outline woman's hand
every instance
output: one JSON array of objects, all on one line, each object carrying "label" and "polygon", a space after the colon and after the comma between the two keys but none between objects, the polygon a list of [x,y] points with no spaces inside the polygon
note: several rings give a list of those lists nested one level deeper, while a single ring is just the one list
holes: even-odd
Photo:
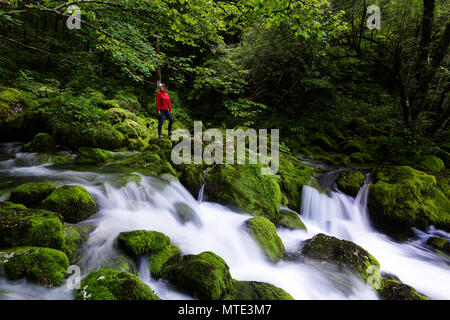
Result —
[{"label": "woman's hand", "polygon": [[161,116],[161,111],[158,111],[158,116]]}]

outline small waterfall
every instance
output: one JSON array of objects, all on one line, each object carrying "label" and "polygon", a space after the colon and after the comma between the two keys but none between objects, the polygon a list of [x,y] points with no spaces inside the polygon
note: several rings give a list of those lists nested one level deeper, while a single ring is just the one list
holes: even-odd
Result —
[{"label": "small waterfall", "polygon": [[204,193],[205,183],[203,183],[199,191],[198,198],[198,202],[200,203],[204,201]]}]

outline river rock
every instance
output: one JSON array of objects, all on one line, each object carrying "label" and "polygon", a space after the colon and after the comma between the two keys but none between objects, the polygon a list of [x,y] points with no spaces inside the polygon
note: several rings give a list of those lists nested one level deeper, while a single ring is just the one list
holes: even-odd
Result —
[{"label": "river rock", "polygon": [[4,270],[6,278],[10,280],[17,280],[22,278],[26,278],[29,281],[45,286],[59,286],[62,282],[66,274],[69,263],[67,256],[62,252],[58,250],[48,248],[32,247],[19,247],[0,251],[0,262],[1,266]]},{"label": "river rock", "polygon": [[68,185],[61,187],[51,193],[42,203],[43,207],[61,214],[64,218],[64,222],[77,223],[89,217],[97,212],[97,204],[87,190],[81,186],[71,185]]},{"label": "river rock", "polygon": [[357,195],[360,189],[363,184],[365,179],[364,175],[360,172],[356,170],[347,170],[349,171],[345,171],[341,172],[337,181],[337,185],[339,189],[343,192],[348,194],[354,197]]},{"label": "river rock", "polygon": [[77,289],[75,293],[75,300],[160,300],[158,296],[153,292],[151,288],[139,279],[139,277],[133,274],[122,271],[104,269],[100,269],[91,272],[90,274],[81,281],[80,289]]},{"label": "river rock", "polygon": [[237,292],[234,298],[236,300],[295,300],[292,296],[282,289],[268,283],[253,281],[236,281],[236,290]]},{"label": "river rock", "polygon": [[27,206],[33,206],[38,204],[44,200],[47,196],[57,189],[56,185],[46,182],[29,182],[31,183],[26,183],[14,188],[11,192],[10,200],[11,202],[23,204]]}]

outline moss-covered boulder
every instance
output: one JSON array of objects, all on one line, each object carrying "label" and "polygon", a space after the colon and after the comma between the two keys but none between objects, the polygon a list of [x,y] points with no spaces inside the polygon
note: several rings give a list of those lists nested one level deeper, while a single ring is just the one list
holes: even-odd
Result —
[{"label": "moss-covered boulder", "polygon": [[106,111],[112,123],[115,124],[122,122],[128,119],[134,121],[138,120],[136,114],[128,110],[120,108],[111,108]]},{"label": "moss-covered boulder", "polygon": [[304,185],[307,185],[311,178],[313,172],[313,168],[304,164],[299,160],[295,158],[286,155],[282,155],[280,159],[280,164],[278,173],[280,177],[279,185],[282,193],[288,201],[287,206],[293,210],[298,212],[301,208],[302,190]]},{"label": "moss-covered boulder", "polygon": [[95,164],[98,163],[104,163],[113,159],[113,156],[111,152],[98,148],[84,147],[82,147],[78,149],[78,154],[76,158],[75,159],[76,162],[81,163]]},{"label": "moss-covered boulder", "polygon": [[148,144],[146,141],[140,138],[132,139],[133,138],[129,139],[128,140],[127,150],[134,150],[139,151],[146,147]]},{"label": "moss-covered boulder", "polygon": [[350,171],[345,171],[341,172],[337,181],[337,185],[339,189],[340,190],[354,197],[357,195],[360,189],[364,182],[365,177],[362,173],[356,170],[348,170]]},{"label": "moss-covered boulder", "polygon": [[158,278],[162,277],[164,272],[164,268],[169,265],[177,263],[181,261],[181,252],[179,248],[175,244],[171,244],[158,251],[153,253],[149,255],[149,266],[150,272],[153,277]]},{"label": "moss-covered boulder", "polygon": [[323,263],[327,263],[336,265],[342,268],[347,269],[359,277],[365,280],[370,277],[372,268],[375,267],[379,269],[379,263],[371,254],[361,247],[350,241],[345,240],[341,240],[337,238],[323,234],[317,234],[312,238],[305,241],[302,248],[301,253],[305,256],[319,261]]},{"label": "moss-covered boulder", "polygon": [[264,217],[257,217],[249,219],[245,222],[245,226],[246,226],[250,234],[255,240],[259,246],[271,261],[276,262],[280,261],[283,257],[285,253],[285,249],[281,239],[278,235],[276,231],[275,225]]},{"label": "moss-covered boulder", "polygon": [[23,245],[48,247],[58,249],[62,249],[64,242],[64,235],[63,226],[61,222],[61,217],[56,213],[35,209],[29,209],[22,205],[15,204],[10,202],[2,202],[0,205],[0,247],[25,246]]},{"label": "moss-covered boulder", "polygon": [[24,145],[23,150],[26,152],[31,152],[50,153],[54,152],[56,149],[56,143],[52,136],[46,133],[39,133],[34,136],[34,137],[32,141]]},{"label": "moss-covered boulder", "polygon": [[200,165],[192,164],[181,164],[174,167],[177,172],[179,172],[179,180],[182,185],[191,193],[194,198],[197,198],[204,181],[203,179],[203,175],[204,166]]},{"label": "moss-covered boulder", "polygon": [[420,294],[413,288],[396,280],[392,279],[382,279],[380,285],[382,286],[377,290],[382,300],[431,300],[425,296]]},{"label": "moss-covered boulder", "polygon": [[25,278],[29,281],[45,286],[59,286],[62,282],[66,274],[69,263],[67,256],[62,252],[58,250],[48,248],[32,247],[19,247],[0,251],[0,263],[4,269],[6,279],[15,280]]},{"label": "moss-covered boulder", "polygon": [[11,88],[7,88],[7,89],[0,91],[0,123],[9,119],[14,115],[22,112],[22,111],[30,106],[30,103],[25,94],[25,93],[19,90]]},{"label": "moss-covered boulder", "polygon": [[354,153],[361,153],[365,150],[367,149],[362,141],[358,140],[349,140],[343,145],[342,150],[343,150],[345,154],[350,155]]},{"label": "moss-covered boulder", "polygon": [[167,160],[163,159],[156,153],[149,151],[144,151],[125,159],[114,165],[114,167],[120,167],[118,168],[128,169],[131,171],[136,171],[145,175],[151,175],[156,176],[164,174],[169,174],[175,177],[177,176],[176,172],[171,165]]},{"label": "moss-covered boulder", "polygon": [[236,293],[235,281],[231,276],[229,272],[229,268],[223,259],[212,252],[207,251],[196,255],[185,255],[180,262],[168,265],[164,270],[164,277],[169,280],[172,284],[186,290],[200,299],[218,300],[225,299],[232,299]]},{"label": "moss-covered boulder", "polygon": [[434,155],[425,155],[427,156],[423,156],[417,165],[417,168],[424,171],[432,173],[438,173],[444,170],[445,168],[444,162],[438,157]]},{"label": "moss-covered boulder", "polygon": [[158,296],[153,292],[151,288],[140,280],[139,277],[133,274],[122,271],[104,269],[100,269],[91,272],[90,274],[81,281],[80,289],[77,289],[75,293],[75,300],[160,300]]},{"label": "moss-covered boulder", "polygon": [[119,234],[117,238],[119,246],[127,253],[134,257],[138,257],[142,255],[148,255],[152,253],[155,253],[160,251],[170,244],[170,238],[160,232],[154,231],[138,230],[134,230],[136,231],[123,232]]},{"label": "moss-covered boulder", "polygon": [[444,253],[450,256],[450,243],[447,239],[439,237],[432,237],[428,239],[426,243],[439,251]]},{"label": "moss-covered boulder", "polygon": [[90,233],[94,230],[94,226],[90,225],[64,225],[64,229],[65,239],[64,244],[62,250],[67,256],[69,259],[69,263],[73,264],[77,263],[81,258],[82,246],[88,239]]},{"label": "moss-covered boulder", "polygon": [[311,144],[314,145],[318,146],[324,150],[327,151],[331,151],[335,149],[335,145],[334,142],[332,142],[330,138],[324,135],[315,135],[311,140]]},{"label": "moss-covered boulder", "polygon": [[142,180],[142,176],[141,176],[137,174],[129,174],[118,177],[114,178],[115,179],[109,182],[115,187],[118,188],[122,188],[131,183],[138,184],[138,185],[141,184]]},{"label": "moss-covered boulder", "polygon": [[201,223],[200,219],[197,214],[190,206],[183,202],[176,202],[174,205],[174,212],[173,212],[176,219],[182,223],[192,222],[196,225],[200,227]]},{"label": "moss-covered boulder", "polygon": [[365,153],[359,152],[354,152],[356,153],[352,153],[349,158],[350,158],[351,162],[353,162],[359,164],[364,164],[371,163],[374,161],[371,155]]},{"label": "moss-covered boulder", "polygon": [[87,190],[81,186],[71,185],[67,185],[62,187],[61,187],[51,193],[42,203],[44,207],[52,211],[59,213],[63,216],[65,222],[76,223],[81,221],[89,217],[97,212],[97,204]]},{"label": "moss-covered boulder", "polygon": [[14,188],[11,192],[10,200],[11,202],[23,204],[27,206],[33,206],[38,204],[44,200],[47,196],[57,189],[57,188],[54,184],[46,182],[33,182],[29,183],[26,183]]},{"label": "moss-covered boulder", "polygon": [[283,209],[281,210],[280,211],[280,216],[276,223],[276,225],[290,229],[293,229],[308,230],[298,214],[296,212],[289,210]]},{"label": "moss-covered boulder", "polygon": [[123,271],[134,274],[139,275],[137,262],[132,258],[121,250],[114,249],[112,253],[103,259],[103,260],[100,264],[100,269],[110,269],[114,270]]},{"label": "moss-covered boulder", "polygon": [[282,289],[268,283],[253,281],[236,281],[236,292],[235,300],[295,300],[292,296]]},{"label": "moss-covered boulder", "polygon": [[436,185],[436,178],[423,172],[418,171],[407,166],[397,166],[395,167],[388,167],[378,168],[374,171],[373,178],[373,183],[370,187],[368,206],[371,218],[375,225],[394,235],[403,232],[407,232],[412,227],[423,228],[430,225],[436,225],[450,231],[450,201],[440,189]]},{"label": "moss-covered boulder", "polygon": [[255,216],[263,216],[275,221],[278,216],[281,199],[281,193],[280,188],[274,176],[261,174],[261,165],[228,165],[214,165],[206,177],[205,193],[208,200],[218,202],[225,205],[238,208]]}]

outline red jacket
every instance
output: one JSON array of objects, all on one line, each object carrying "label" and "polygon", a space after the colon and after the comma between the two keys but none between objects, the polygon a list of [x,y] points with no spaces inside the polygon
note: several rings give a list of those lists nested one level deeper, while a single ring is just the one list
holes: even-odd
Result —
[{"label": "red jacket", "polygon": [[159,91],[156,95],[157,110],[159,111],[162,110],[167,110],[169,109],[171,113],[172,111],[172,109],[170,100],[169,96],[167,92]]}]

